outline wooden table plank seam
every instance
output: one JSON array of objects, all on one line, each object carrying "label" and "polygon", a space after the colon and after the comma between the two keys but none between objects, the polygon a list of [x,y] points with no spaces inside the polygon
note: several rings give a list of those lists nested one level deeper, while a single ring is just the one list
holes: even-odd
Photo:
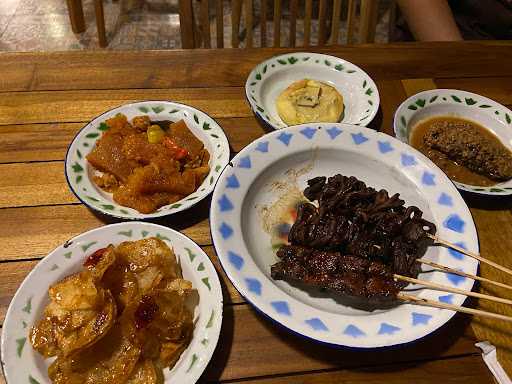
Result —
[{"label": "wooden table plank seam", "polygon": [[28,208],[37,208],[53,207],[74,206],[84,205],[82,202],[78,201],[76,202],[61,203],[45,204],[24,205],[14,206],[8,206],[0,207],[0,211],[1,210],[16,208],[21,208],[19,209]]},{"label": "wooden table plank seam", "polygon": [[14,161],[4,162],[0,162],[0,165],[5,165],[24,164],[29,164],[48,163],[62,163],[63,161],[63,159],[55,159],[51,160],[32,160],[28,161],[24,160],[25,161]]},{"label": "wooden table plank seam", "polygon": [[[268,49],[226,49],[221,51],[200,49],[185,51],[180,50],[132,52],[86,52],[60,52],[49,55],[34,53],[19,54],[15,53],[2,53],[0,71],[3,75],[0,85],[3,90],[26,90],[85,88],[145,88],[158,87],[242,85],[251,68],[263,60],[282,53],[297,52],[303,49]],[[435,75],[439,77],[507,76],[511,73],[508,64],[512,59],[512,52],[505,43],[495,42],[484,42],[450,43],[446,42],[327,47],[323,49],[314,48],[317,52],[336,55],[360,65],[378,79],[406,78],[410,76],[431,77]],[[211,70],[211,62],[216,62],[216,71]],[[432,61],[433,55],[444,60]]]},{"label": "wooden table plank seam", "polygon": [[[305,374],[314,374],[331,373],[342,372],[347,369],[333,368],[328,369],[323,369],[304,371],[299,371],[281,374],[246,377],[242,381],[239,379],[222,380],[218,382],[223,384],[242,383],[246,381],[261,380],[283,378],[292,379],[290,378],[299,377]],[[423,359],[410,361],[409,364],[426,363],[435,361],[442,362],[469,357],[474,357],[481,358],[481,354],[474,352],[476,353],[470,353],[450,356],[438,359]],[[384,369],[396,366],[400,367],[400,363],[390,363],[386,364],[373,364],[358,366],[358,370]],[[212,383],[214,382],[207,381],[207,383]]]}]

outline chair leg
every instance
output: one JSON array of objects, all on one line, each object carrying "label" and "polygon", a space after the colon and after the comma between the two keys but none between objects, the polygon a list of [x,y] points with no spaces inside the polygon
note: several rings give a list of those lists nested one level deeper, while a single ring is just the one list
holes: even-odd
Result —
[{"label": "chair leg", "polygon": [[97,29],[99,42],[100,47],[106,47],[107,45],[107,41],[105,29],[105,24],[103,4],[103,0],[95,0],[95,9]]},{"label": "chair leg", "polygon": [[179,9],[180,29],[182,45],[182,48],[187,49],[194,48],[200,46],[198,41],[200,36],[196,34],[196,29],[193,8],[191,0],[179,0]]},{"label": "chair leg", "polygon": [[232,3],[232,48],[238,48],[240,42],[239,38],[240,30],[241,15],[242,7],[242,0],[233,0]]},{"label": "chair leg", "polygon": [[361,0],[360,20],[359,35],[360,43],[373,43],[375,39],[375,36],[378,12],[378,0]]},{"label": "chair leg", "polygon": [[68,11],[71,25],[72,29],[74,33],[81,33],[85,31],[85,23],[82,2],[82,0],[67,0]]}]

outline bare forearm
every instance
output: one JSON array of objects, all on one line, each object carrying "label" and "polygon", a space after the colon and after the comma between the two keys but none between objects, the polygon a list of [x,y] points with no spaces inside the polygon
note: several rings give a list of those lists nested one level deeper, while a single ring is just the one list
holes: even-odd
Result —
[{"label": "bare forearm", "polygon": [[408,24],[411,31],[416,39],[422,41],[454,41],[463,39],[455,21],[447,0],[396,0]]}]

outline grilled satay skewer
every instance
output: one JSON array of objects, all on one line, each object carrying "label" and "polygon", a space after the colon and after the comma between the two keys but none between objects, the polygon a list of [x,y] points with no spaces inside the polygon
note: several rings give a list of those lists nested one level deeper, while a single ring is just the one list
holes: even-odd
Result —
[{"label": "grilled satay skewer", "polygon": [[470,308],[462,306],[458,306],[441,302],[436,301],[417,297],[412,295],[408,295],[403,293],[398,293],[397,298],[405,302],[408,302],[420,305],[450,310],[464,313],[469,314],[476,316],[488,317],[506,321],[512,322],[512,317],[504,315],[486,311]]},{"label": "grilled satay skewer", "polygon": [[499,282],[492,280],[479,276],[471,274],[441,265],[437,263],[433,262],[421,258],[416,260],[418,262],[432,267],[448,273],[454,274],[465,277],[484,282],[501,287],[507,289],[512,290],[512,286]]},{"label": "grilled satay skewer", "polygon": [[434,235],[428,234],[426,235],[438,244],[442,244],[459,252],[463,254],[476,259],[483,263],[485,263],[510,275],[512,275],[512,270],[506,267],[500,265],[477,254],[464,249],[456,245],[445,240],[441,239]]},{"label": "grilled satay skewer", "polygon": [[506,304],[512,305],[512,300],[502,298],[498,297],[460,289],[437,283],[418,279],[402,275],[394,274],[393,276],[395,280],[403,281],[416,284],[419,284],[431,289],[449,292],[477,298],[482,299],[493,301]]}]

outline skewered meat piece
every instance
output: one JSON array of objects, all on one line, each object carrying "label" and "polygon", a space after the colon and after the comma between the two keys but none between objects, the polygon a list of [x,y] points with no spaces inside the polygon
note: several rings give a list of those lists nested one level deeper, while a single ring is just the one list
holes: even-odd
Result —
[{"label": "skewered meat piece", "polygon": [[281,260],[271,267],[271,276],[276,279],[303,283],[307,285],[326,289],[333,292],[353,296],[371,298],[379,298],[394,297],[401,288],[401,284],[393,281],[391,269],[379,262],[348,255],[343,255],[339,252],[321,251],[301,246],[291,246],[282,246],[276,254]]}]

